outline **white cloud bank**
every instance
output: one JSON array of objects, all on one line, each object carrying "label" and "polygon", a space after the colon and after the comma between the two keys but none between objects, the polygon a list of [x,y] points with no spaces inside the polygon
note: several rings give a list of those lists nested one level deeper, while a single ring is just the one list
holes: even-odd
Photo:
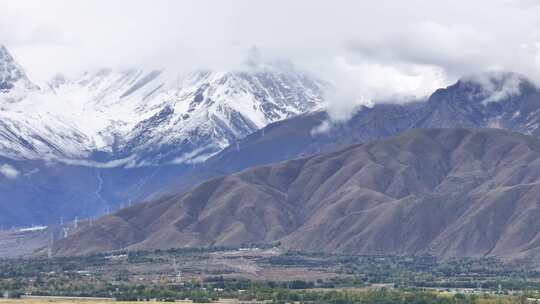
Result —
[{"label": "white cloud bank", "polygon": [[20,172],[12,166],[8,164],[3,164],[1,165],[0,166],[0,174],[9,179],[15,179],[19,176]]},{"label": "white cloud bank", "polygon": [[185,70],[196,68],[212,68],[225,69],[241,65],[250,49],[255,45],[267,57],[289,59],[299,66],[312,71],[333,84],[327,94],[335,119],[346,119],[349,112],[360,104],[367,104],[380,99],[424,96],[435,89],[455,81],[459,77],[484,71],[505,70],[516,71],[540,83],[540,2],[532,0],[450,0],[434,1],[430,0],[316,1],[307,0],[289,1],[282,0],[268,1],[235,0],[227,1],[194,0],[190,1],[156,0],[79,1],[61,0],[20,0],[3,2],[0,14],[0,42],[7,45],[34,79],[44,81],[59,72],[75,74],[85,70],[104,66],[115,67],[134,66],[163,67]]}]

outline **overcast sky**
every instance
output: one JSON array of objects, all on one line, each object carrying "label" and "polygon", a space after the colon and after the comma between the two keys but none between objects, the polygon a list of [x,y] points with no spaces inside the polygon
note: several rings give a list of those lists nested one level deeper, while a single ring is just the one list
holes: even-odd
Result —
[{"label": "overcast sky", "polygon": [[365,92],[366,98],[384,98],[392,94],[423,95],[464,75],[497,69],[517,71],[540,83],[540,0],[523,0],[403,1],[399,0],[327,1],[312,0],[294,1],[186,1],[148,0],[144,1],[66,0],[25,0],[9,1],[2,1],[0,13],[0,43],[6,45],[35,81],[43,81],[59,72],[71,74],[98,67],[156,66],[184,70],[196,68],[230,69],[240,66],[251,47],[256,46],[265,57],[288,59],[303,68],[311,70],[341,84],[349,90]]}]

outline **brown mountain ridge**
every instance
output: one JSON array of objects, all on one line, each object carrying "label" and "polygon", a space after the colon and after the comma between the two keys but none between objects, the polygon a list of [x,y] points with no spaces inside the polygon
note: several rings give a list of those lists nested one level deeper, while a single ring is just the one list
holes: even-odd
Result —
[{"label": "brown mountain ridge", "polygon": [[82,225],[66,239],[55,242],[53,250],[56,255],[84,254],[121,249],[148,249],[199,246],[238,246],[251,243],[280,243],[284,248],[311,251],[342,252],[360,254],[415,254],[428,253],[443,257],[464,256],[495,256],[540,260],[540,139],[499,129],[418,129],[388,139],[350,146],[342,150],[248,169],[238,173],[212,179],[183,194],[133,206],[89,224]]}]

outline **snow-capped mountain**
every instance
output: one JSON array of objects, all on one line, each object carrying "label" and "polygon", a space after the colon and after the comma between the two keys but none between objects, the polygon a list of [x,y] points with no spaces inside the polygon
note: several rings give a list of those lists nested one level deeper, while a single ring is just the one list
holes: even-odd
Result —
[{"label": "snow-capped mountain", "polygon": [[11,55],[5,46],[0,45],[0,95],[3,102],[13,102],[19,100],[24,97],[26,92],[36,90],[39,88],[31,82],[24,71]]},{"label": "snow-capped mountain", "polygon": [[106,213],[126,205],[159,195],[163,185],[175,185],[178,175],[193,169],[193,164],[204,160],[251,133],[271,123],[313,110],[321,104],[323,83],[287,64],[262,64],[237,71],[200,71],[188,73],[173,71],[135,69],[125,70],[104,69],[88,72],[75,79],[59,75],[44,84],[35,85],[5,47],[0,47],[0,225],[18,226],[25,225],[58,223],[60,219],[86,218]]},{"label": "snow-capped mountain", "polygon": [[58,76],[40,88],[30,82],[24,71],[3,46],[0,50],[0,143],[0,155],[14,159],[43,159],[63,161],[69,163],[102,166],[131,166],[154,165],[162,163],[186,163],[201,162],[237,140],[270,123],[309,111],[317,107],[322,101],[321,82],[289,65],[265,65],[240,71],[203,71],[181,74],[174,71],[144,70],[136,69],[117,71],[106,69],[86,73],[79,78],[73,79]]}]

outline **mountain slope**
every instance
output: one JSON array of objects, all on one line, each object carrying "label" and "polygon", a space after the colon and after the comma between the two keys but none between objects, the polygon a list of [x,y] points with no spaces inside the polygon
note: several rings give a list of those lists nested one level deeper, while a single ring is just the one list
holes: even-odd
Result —
[{"label": "mountain slope", "polygon": [[91,226],[86,225],[70,237],[55,243],[55,254],[77,254],[125,248],[139,249],[219,245],[237,246],[248,243],[269,243],[279,241],[287,248],[320,251],[345,252],[360,254],[415,254],[427,252],[441,256],[479,256],[494,255],[512,258],[540,258],[539,226],[535,224],[539,211],[540,177],[540,139],[496,129],[425,129],[409,132],[389,139],[351,146],[340,151],[253,168],[231,175],[210,180],[181,195],[131,207],[100,220]]}]

